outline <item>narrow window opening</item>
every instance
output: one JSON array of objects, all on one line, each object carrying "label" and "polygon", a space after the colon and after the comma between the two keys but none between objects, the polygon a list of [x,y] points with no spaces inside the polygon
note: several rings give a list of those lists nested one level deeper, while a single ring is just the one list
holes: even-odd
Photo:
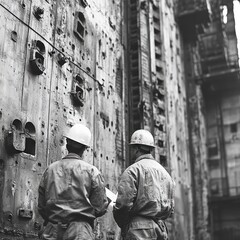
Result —
[{"label": "narrow window opening", "polygon": [[36,129],[35,131],[35,127],[31,122],[27,122],[25,126],[26,133],[33,135],[35,135]]},{"label": "narrow window opening", "polygon": [[25,148],[24,152],[31,155],[35,155],[35,147],[36,145],[35,140],[34,140],[30,138],[26,138],[25,147]]},{"label": "narrow window opening", "polygon": [[163,155],[160,155],[160,164],[163,166],[167,166],[167,157]]},{"label": "narrow window opening", "polygon": [[80,85],[84,84],[84,80],[79,74],[77,75],[76,76],[76,81],[80,84],[82,84]]},{"label": "narrow window opening", "polygon": [[78,12],[76,15],[75,22],[75,28],[74,32],[77,37],[78,37],[80,41],[84,41],[85,29],[85,18],[83,13],[82,12]]},{"label": "narrow window opening", "polygon": [[42,41],[37,40],[36,43],[36,47],[38,51],[42,54],[45,54],[45,50],[46,52],[45,47],[44,43],[40,42]]},{"label": "narrow window opening", "polygon": [[238,123],[234,123],[230,125],[230,129],[231,133],[236,133],[238,131],[237,124]]},{"label": "narrow window opening", "polygon": [[160,124],[158,128],[160,131],[164,131],[164,125],[162,124]]},{"label": "narrow window opening", "polygon": [[164,141],[162,140],[158,140],[158,146],[162,148],[164,147]]},{"label": "narrow window opening", "polygon": [[211,157],[219,155],[218,154],[218,149],[217,145],[213,146],[212,146],[208,148],[208,156]]},{"label": "narrow window opening", "polygon": [[17,130],[21,130],[22,128],[22,123],[19,119],[15,119],[12,124],[16,131]]},{"label": "narrow window opening", "polygon": [[79,21],[77,27],[77,32],[79,33],[82,38],[84,34],[84,27]]}]

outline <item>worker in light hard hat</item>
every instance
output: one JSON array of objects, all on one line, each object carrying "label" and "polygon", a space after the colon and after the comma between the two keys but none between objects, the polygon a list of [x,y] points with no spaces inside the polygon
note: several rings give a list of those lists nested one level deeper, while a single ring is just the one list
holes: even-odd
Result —
[{"label": "worker in light hard hat", "polygon": [[134,132],[131,137],[130,148],[132,157],[135,162],[125,170],[120,178],[120,181],[118,187],[118,196],[113,211],[114,218],[118,225],[122,231],[123,240],[153,239],[158,240],[164,240],[168,239],[167,229],[164,220],[168,218],[173,213],[174,205],[174,182],[173,180],[163,166],[154,159],[151,153],[154,148],[154,139],[151,133],[146,130],[142,129]]},{"label": "worker in light hard hat", "polygon": [[94,219],[105,214],[108,204],[105,190],[104,179],[97,168],[83,160],[83,152],[89,147],[91,139],[91,132],[87,127],[81,124],[75,124],[66,136],[68,155],[61,160],[53,163],[47,168],[43,174],[39,187],[38,211],[47,224],[41,234],[41,238],[54,240],[77,239],[87,240],[94,239],[93,230]]}]

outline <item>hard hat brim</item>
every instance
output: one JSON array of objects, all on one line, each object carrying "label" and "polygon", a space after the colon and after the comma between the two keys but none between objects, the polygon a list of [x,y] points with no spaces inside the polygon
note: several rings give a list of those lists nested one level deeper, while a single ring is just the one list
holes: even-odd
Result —
[{"label": "hard hat brim", "polygon": [[154,145],[150,145],[137,143],[128,143],[129,146],[134,145],[139,145],[146,146],[154,148],[156,147]]}]

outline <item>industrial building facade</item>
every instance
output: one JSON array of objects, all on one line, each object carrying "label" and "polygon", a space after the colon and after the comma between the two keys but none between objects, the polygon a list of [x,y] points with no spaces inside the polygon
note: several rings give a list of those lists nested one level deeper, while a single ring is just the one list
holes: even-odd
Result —
[{"label": "industrial building facade", "polygon": [[[0,239],[37,239],[43,221],[37,211],[38,185],[43,172],[50,163],[61,159],[66,153],[64,134],[75,123],[85,123],[91,130],[93,136],[91,146],[86,153],[86,160],[97,167],[104,175],[106,186],[116,194],[119,176],[130,163],[128,144],[130,135],[139,128],[148,129],[155,137],[155,159],[164,166],[176,182],[175,199],[175,213],[167,222],[170,240],[237,240],[240,236],[240,151],[238,145],[240,141],[240,87],[237,37],[235,20],[238,1],[212,0],[113,0],[109,1],[83,0],[0,0],[0,122],[1,126],[0,143]],[[111,210],[107,214],[95,221],[94,231],[96,239],[120,239],[120,230],[114,221]]]}]

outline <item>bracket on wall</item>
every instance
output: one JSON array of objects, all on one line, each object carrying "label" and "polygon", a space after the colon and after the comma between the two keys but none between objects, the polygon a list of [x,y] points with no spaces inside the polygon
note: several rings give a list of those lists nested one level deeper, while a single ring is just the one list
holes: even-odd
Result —
[{"label": "bracket on wall", "polygon": [[58,62],[60,66],[62,66],[66,63],[67,63],[68,58],[65,56],[59,53],[58,56]]},{"label": "bracket on wall", "polygon": [[33,13],[37,20],[39,20],[43,18],[44,10],[44,9],[40,7],[34,6]]},{"label": "bracket on wall", "polygon": [[31,50],[30,51],[30,63],[31,69],[34,74],[39,75],[43,73],[45,69],[44,65],[45,55],[45,47],[44,43],[38,40],[34,41],[33,41]]},{"label": "bracket on wall", "polygon": [[24,132],[22,129],[22,123],[19,119],[15,119],[12,124],[11,126],[11,130],[8,130],[6,135],[5,144],[6,149],[8,153],[12,153],[13,154],[23,152],[25,149],[25,145],[26,137]]},{"label": "bracket on wall", "polygon": [[104,129],[108,127],[109,125],[109,121],[110,123],[109,117],[106,113],[102,112],[100,112],[100,116],[102,119],[103,124],[104,128]]},{"label": "bracket on wall", "polygon": [[27,122],[24,127],[20,119],[16,119],[12,122],[11,127],[11,129],[6,132],[5,144],[6,150],[9,154],[14,154],[23,152],[31,155],[35,155],[36,147],[36,143],[35,134],[36,132],[35,127],[32,122]]},{"label": "bracket on wall", "polygon": [[71,96],[73,101],[74,105],[77,106],[83,107],[84,105],[86,94],[85,83],[85,79],[79,74],[77,74],[73,80]]},{"label": "bracket on wall", "polygon": [[31,209],[27,209],[22,208],[18,209],[18,216],[21,218],[28,219],[32,219],[33,215],[33,211]]}]

